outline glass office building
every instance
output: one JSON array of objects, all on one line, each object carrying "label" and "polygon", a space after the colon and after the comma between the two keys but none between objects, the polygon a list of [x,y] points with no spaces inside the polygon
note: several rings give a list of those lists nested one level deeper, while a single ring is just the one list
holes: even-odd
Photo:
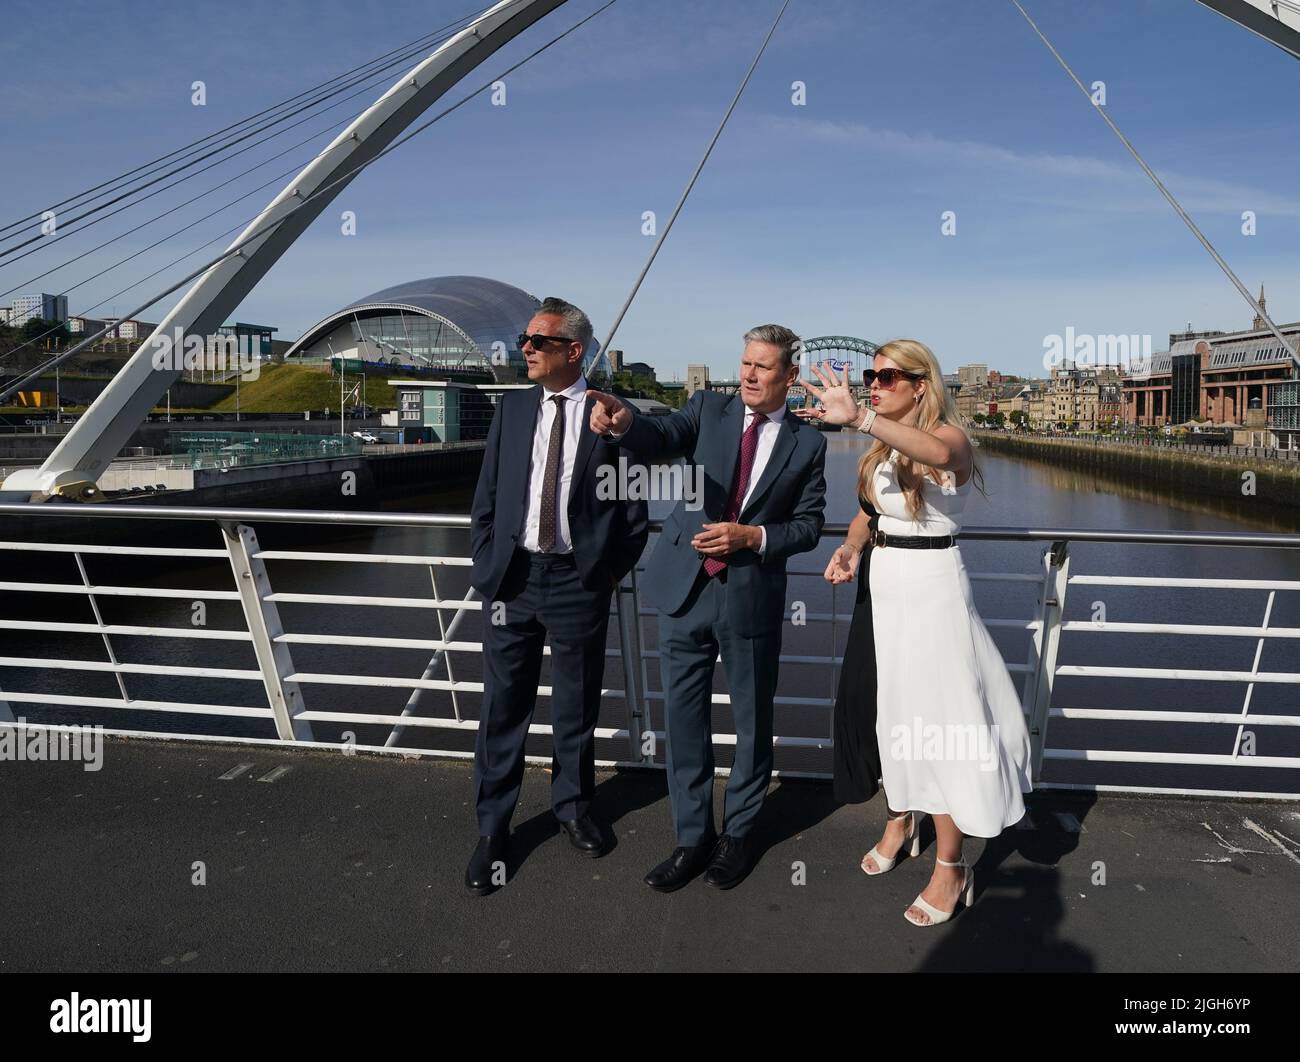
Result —
[{"label": "glass office building", "polygon": [[1268,409],[1273,429],[1280,434],[1286,432],[1290,437],[1293,445],[1300,444],[1300,380],[1269,384]]},{"label": "glass office building", "polygon": [[1200,355],[1194,352],[1174,354],[1171,359],[1169,406],[1169,418],[1173,424],[1182,424],[1199,415],[1200,407]]}]

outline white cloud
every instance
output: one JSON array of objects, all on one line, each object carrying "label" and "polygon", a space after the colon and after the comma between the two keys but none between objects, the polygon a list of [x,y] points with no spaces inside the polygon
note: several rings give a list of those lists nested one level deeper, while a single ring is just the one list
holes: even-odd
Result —
[{"label": "white cloud", "polygon": [[[844,146],[881,156],[906,157],[936,166],[993,169],[1015,177],[1039,177],[1104,183],[1133,190],[1132,199],[1115,199],[1113,190],[1108,190],[1105,202],[1094,200],[1092,206],[1136,210],[1167,209],[1149,180],[1120,144],[1115,144],[1119,162],[1086,155],[1022,151],[983,141],[875,127],[852,121],[766,116],[762,122],[772,135],[809,142]],[[1239,213],[1246,209],[1279,217],[1300,218],[1300,198],[1197,174],[1164,171],[1150,159],[1146,160],[1188,211]],[[1214,159],[1205,159],[1207,170],[1216,164]],[[1074,200],[1084,207],[1091,204]]]}]

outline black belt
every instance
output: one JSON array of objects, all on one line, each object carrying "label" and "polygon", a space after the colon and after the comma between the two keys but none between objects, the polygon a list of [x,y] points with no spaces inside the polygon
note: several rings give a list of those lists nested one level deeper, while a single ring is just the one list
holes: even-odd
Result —
[{"label": "black belt", "polygon": [[533,566],[558,567],[576,566],[576,558],[574,552],[562,553],[554,553],[534,552],[518,546],[515,553],[524,555]]},{"label": "black belt", "polygon": [[903,536],[895,534],[890,534],[877,529],[873,533],[871,543],[878,547],[897,547],[913,549],[944,548],[949,548],[956,545],[956,539],[952,534],[941,536]]}]

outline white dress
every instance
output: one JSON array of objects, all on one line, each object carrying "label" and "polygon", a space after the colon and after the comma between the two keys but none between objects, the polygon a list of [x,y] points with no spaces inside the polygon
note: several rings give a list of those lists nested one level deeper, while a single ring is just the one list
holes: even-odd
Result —
[{"label": "white dress", "polygon": [[[869,574],[877,669],[877,732],[884,788],[890,808],[950,815],[964,835],[993,838],[1024,816],[1022,793],[1032,792],[1029,739],[1019,696],[1001,656],[974,605],[971,586],[958,545],[944,549],[873,548]],[[874,483],[880,515],[877,527],[888,534],[937,536],[956,532],[973,484],[943,488],[926,478],[921,492],[925,503],[919,520],[911,519],[896,474],[897,451],[877,467]]]}]

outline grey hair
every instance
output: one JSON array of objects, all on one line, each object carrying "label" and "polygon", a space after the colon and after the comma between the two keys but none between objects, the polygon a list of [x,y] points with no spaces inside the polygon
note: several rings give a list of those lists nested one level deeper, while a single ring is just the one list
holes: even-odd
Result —
[{"label": "grey hair", "polygon": [[547,297],[542,302],[536,313],[561,316],[565,323],[565,329],[569,338],[582,343],[584,353],[589,349],[593,338],[593,327],[589,318],[581,309],[562,299],[555,297]]},{"label": "grey hair", "polygon": [[777,346],[780,350],[784,369],[789,369],[793,366],[802,349],[802,340],[797,334],[788,328],[777,324],[768,324],[751,328],[744,336],[744,342],[761,342]]}]

